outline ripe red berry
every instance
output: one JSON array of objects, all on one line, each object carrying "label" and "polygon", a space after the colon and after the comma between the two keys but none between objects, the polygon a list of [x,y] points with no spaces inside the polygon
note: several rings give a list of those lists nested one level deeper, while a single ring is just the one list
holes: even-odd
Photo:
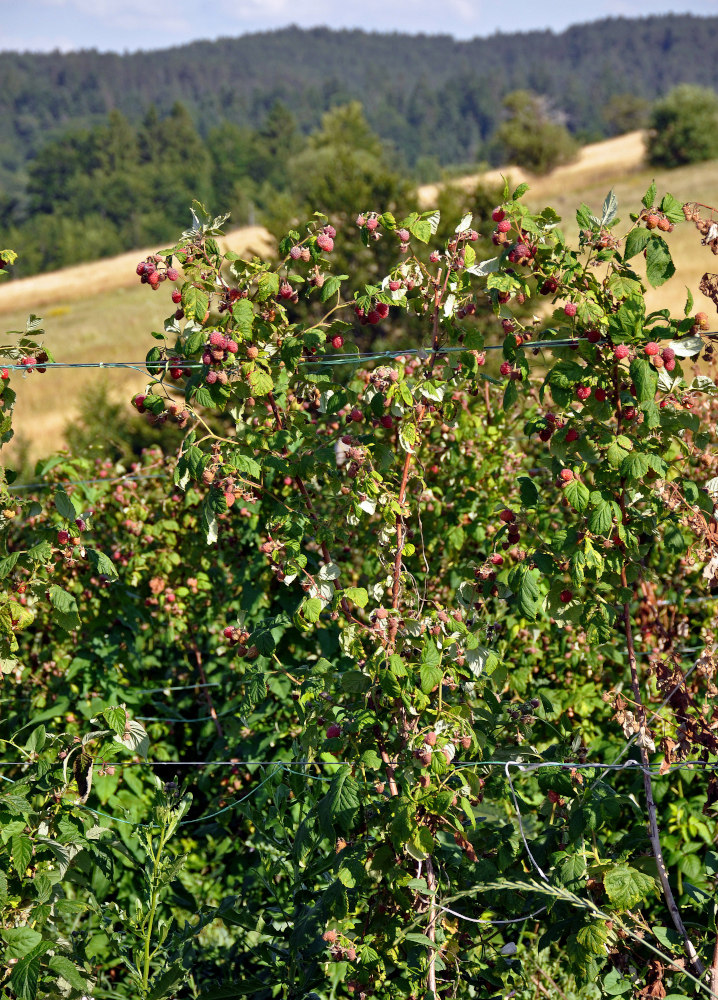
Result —
[{"label": "ripe red berry", "polygon": [[146,398],[146,394],[137,394],[132,401],[133,405],[134,405],[140,414],[145,412],[144,402]]},{"label": "ripe red berry", "polygon": [[317,244],[320,249],[328,253],[332,251],[334,246],[334,242],[332,238],[325,233],[321,233],[317,238]]},{"label": "ripe red berry", "polygon": [[62,529],[58,531],[57,537],[59,544],[64,545],[68,543],[69,539],[69,533],[66,529]]},{"label": "ripe red berry", "polygon": [[326,737],[329,739],[340,737],[341,733],[341,728],[336,724],[332,724],[327,728],[326,733]]},{"label": "ripe red berry", "polygon": [[505,333],[511,333],[516,329],[515,324],[513,320],[508,318],[502,319],[502,326]]},{"label": "ripe red berry", "polygon": [[676,366],[676,361],[672,358],[665,360],[664,366],[666,371],[673,371]]},{"label": "ripe red berry", "polygon": [[510,220],[504,218],[498,223],[496,228],[499,233],[508,233],[512,228]]},{"label": "ripe red berry", "polygon": [[391,291],[398,291],[401,287],[401,282],[397,280],[393,280],[389,282],[389,287]]},{"label": "ripe red berry", "polygon": [[213,331],[209,337],[209,344],[213,347],[225,349],[227,344],[227,338],[219,331]]},{"label": "ripe red berry", "polygon": [[660,347],[658,343],[654,342],[650,342],[645,345],[644,351],[646,355],[650,356],[654,356],[658,355],[660,351]]},{"label": "ripe red berry", "polygon": [[585,386],[579,386],[576,391],[577,398],[582,401],[585,401],[591,397],[592,391],[591,387]]},{"label": "ripe red berry", "polygon": [[630,352],[629,347],[624,344],[618,344],[614,349],[614,357],[618,360],[622,360],[628,357]]},{"label": "ripe red berry", "polygon": [[560,595],[560,599],[564,604],[570,603],[573,598],[573,593],[569,590],[563,590]]},{"label": "ripe red berry", "polygon": [[174,289],[171,295],[171,299],[173,303],[178,304],[181,302],[181,291],[178,289]]},{"label": "ripe red berry", "polygon": [[548,277],[543,283],[540,289],[540,293],[544,295],[552,294],[556,292],[558,288],[558,284],[557,280],[553,277]]},{"label": "ripe red berry", "polygon": [[498,223],[505,219],[505,214],[504,210],[500,207],[496,207],[492,212],[492,220]]},{"label": "ripe red berry", "polygon": [[571,302],[567,302],[564,306],[564,312],[566,316],[570,317],[574,317],[577,312],[577,307],[575,303]]},{"label": "ripe red berry", "polygon": [[498,566],[503,564],[504,560],[502,556],[498,553],[493,553],[490,557],[490,562],[494,565]]},{"label": "ripe red berry", "polygon": [[349,416],[350,420],[357,423],[362,422],[363,418],[362,411],[357,408],[353,408]]},{"label": "ripe red berry", "polygon": [[539,439],[545,442],[549,441],[552,435],[553,431],[553,427],[544,427],[539,432]]},{"label": "ripe red berry", "polygon": [[514,512],[509,509],[503,509],[499,514],[499,519],[503,522],[508,524],[513,522],[516,520],[516,516]]},{"label": "ripe red berry", "polygon": [[334,226],[330,224],[323,227],[323,233],[332,239],[336,238],[336,230]]},{"label": "ripe red berry", "polygon": [[628,406],[623,411],[623,415],[626,420],[633,420],[636,415],[636,409],[632,406]]},{"label": "ripe red berry", "polygon": [[1,372],[0,373],[0,377],[5,381],[9,380],[9,372],[7,368],[3,368]]},{"label": "ripe red berry", "polygon": [[659,224],[660,218],[657,214],[653,213],[649,213],[645,218],[646,228],[651,229],[656,228]]},{"label": "ripe red berry", "polygon": [[605,389],[599,387],[594,390],[594,397],[598,402],[602,402],[606,400],[607,396]]},{"label": "ripe red berry", "polygon": [[578,431],[574,427],[568,430],[565,438],[566,442],[572,442],[578,439],[579,437]]},{"label": "ripe red berry", "polygon": [[173,267],[168,267],[166,273],[167,279],[173,282],[179,280],[179,273],[177,269]]},{"label": "ripe red berry", "polygon": [[512,366],[510,362],[506,361],[500,365],[500,371],[501,375],[505,377],[510,375],[512,370]]},{"label": "ripe red berry", "polygon": [[574,479],[574,473],[569,469],[562,469],[560,472],[560,478],[564,483],[568,483]]},{"label": "ripe red berry", "polygon": [[332,337],[330,342],[333,348],[338,350],[343,346],[344,342],[344,338],[340,335],[336,335]]},{"label": "ripe red berry", "polygon": [[392,416],[387,414],[382,416],[380,420],[381,425],[385,428],[390,429],[394,427],[394,422]]},{"label": "ripe red berry", "polygon": [[236,354],[238,350],[238,345],[232,338],[227,340],[226,348],[227,352],[231,354]]},{"label": "ripe red berry", "polygon": [[374,325],[378,324],[381,319],[379,312],[375,309],[369,312],[366,318],[369,324]]},{"label": "ripe red berry", "polygon": [[215,371],[209,371],[205,377],[205,383],[211,385],[216,383],[218,379],[218,373]]},{"label": "ripe red berry", "polygon": [[375,310],[378,314],[381,319],[383,319],[387,317],[389,313],[389,305],[381,302],[376,304]]},{"label": "ripe red berry", "polygon": [[662,358],[666,362],[675,360],[675,351],[669,347],[665,347],[661,353]]},{"label": "ripe red berry", "polygon": [[587,340],[591,343],[597,343],[601,338],[601,334],[599,330],[595,329],[588,329],[586,336]]}]

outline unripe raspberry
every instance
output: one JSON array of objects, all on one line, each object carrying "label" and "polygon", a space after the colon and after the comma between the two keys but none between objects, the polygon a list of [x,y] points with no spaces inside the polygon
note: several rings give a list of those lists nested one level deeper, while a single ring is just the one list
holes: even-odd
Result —
[{"label": "unripe raspberry", "polygon": [[336,724],[332,724],[327,728],[326,733],[326,737],[329,739],[340,737],[341,733],[341,728]]},{"label": "unripe raspberry", "polygon": [[249,360],[254,360],[258,357],[259,353],[258,348],[254,345],[250,345],[247,349],[247,356]]},{"label": "unripe raspberry", "polygon": [[577,307],[575,303],[571,302],[567,302],[564,306],[564,312],[566,316],[570,317],[574,317],[577,312]]},{"label": "unripe raspberry", "polygon": [[618,344],[614,349],[614,357],[618,360],[622,360],[628,357],[630,353],[630,350],[628,346],[624,344]]},{"label": "unripe raspberry", "polygon": [[358,227],[362,227],[366,224],[366,220],[364,216],[365,215],[359,214],[356,219],[355,222]]},{"label": "unripe raspberry", "polygon": [[166,271],[166,275],[168,280],[175,282],[179,279],[179,273],[177,269],[173,267],[168,267]]},{"label": "unripe raspberry", "polygon": [[571,482],[574,478],[574,473],[569,469],[562,469],[559,475],[560,479],[565,483]]},{"label": "unripe raspberry", "polygon": [[393,280],[389,282],[389,287],[392,292],[397,291],[401,288],[401,282],[397,280]]},{"label": "unripe raspberry", "polygon": [[396,231],[397,237],[403,242],[409,242],[410,238],[410,234],[408,230],[403,228]]},{"label": "unripe raspberry", "polygon": [[333,944],[337,938],[337,932],[334,930],[327,930],[323,935],[323,940],[329,944]]},{"label": "unripe raspberry", "polygon": [[666,362],[675,360],[675,351],[669,347],[665,347],[661,353],[662,358]]},{"label": "unripe raspberry", "polygon": [[437,734],[433,731],[431,731],[425,735],[424,738],[425,743],[432,747],[436,744],[437,738]]},{"label": "unripe raspberry", "polygon": [[332,239],[336,238],[336,230],[334,226],[330,224],[328,224],[323,227],[323,233]]},{"label": "unripe raspberry", "polygon": [[510,220],[506,219],[502,219],[496,226],[497,232],[502,233],[507,233],[511,230],[512,226]]},{"label": "unripe raspberry", "polygon": [[210,385],[215,384],[218,379],[218,373],[215,371],[209,371],[205,377],[205,382]]},{"label": "unripe raspberry", "polygon": [[607,396],[605,389],[599,387],[594,390],[594,398],[599,402],[603,402],[606,400]]},{"label": "unripe raspberry", "polygon": [[341,349],[344,343],[344,338],[340,335],[336,335],[332,337],[330,342],[333,348],[337,350]]},{"label": "unripe raspberry", "polygon": [[655,356],[659,354],[660,350],[659,344],[655,342],[650,342],[645,345],[644,350],[646,355],[651,356]]},{"label": "unripe raspberry", "polygon": [[516,516],[514,512],[509,509],[503,509],[499,514],[499,519],[503,522],[508,524],[513,522],[516,520]]},{"label": "unripe raspberry", "polygon": [[710,324],[708,315],[704,312],[697,312],[694,318],[695,323],[701,331],[708,331]]},{"label": "unripe raspberry", "polygon": [[579,437],[578,431],[574,428],[570,428],[567,433],[565,440],[570,443],[578,439]]},{"label": "unripe raspberry", "polygon": [[657,227],[659,223],[660,219],[658,215],[654,213],[649,213],[645,218],[646,229],[653,229]]},{"label": "unripe raspberry", "polygon": [[582,401],[585,401],[591,397],[592,391],[591,387],[585,386],[579,386],[576,391],[577,398]]},{"label": "unripe raspberry", "polygon": [[146,398],[146,394],[138,394],[133,398],[132,403],[140,414],[145,412],[144,402]]},{"label": "unripe raspberry", "polygon": [[501,375],[505,377],[509,376],[512,370],[512,366],[510,362],[506,361],[500,365],[500,371]]},{"label": "unripe raspberry", "polygon": [[222,370],[217,373],[217,382],[222,385],[226,385],[229,380],[228,374]]},{"label": "unripe raspberry", "polygon": [[590,343],[594,344],[599,342],[601,338],[601,334],[599,330],[595,329],[589,329],[586,334],[586,338]]},{"label": "unripe raspberry", "polygon": [[503,209],[498,205],[492,212],[492,221],[499,223],[505,218],[505,213]]},{"label": "unripe raspberry", "polygon": [[377,218],[373,217],[366,220],[365,226],[370,231],[376,230],[378,226],[378,222]]},{"label": "unripe raspberry", "polygon": [[658,226],[659,230],[666,232],[670,231],[671,227],[670,221],[666,217],[662,217],[659,219]]},{"label": "unripe raspberry", "polygon": [[302,248],[298,245],[294,245],[296,246],[292,246],[289,252],[290,259],[296,260],[301,258]]},{"label": "unripe raspberry", "polygon": [[565,590],[561,592],[560,597],[561,602],[566,604],[571,602],[573,598],[573,593],[569,590]]},{"label": "unripe raspberry", "polygon": [[461,738],[460,743],[463,749],[467,750],[470,749],[472,742],[470,735],[465,735]]},{"label": "unripe raspberry", "polygon": [[328,253],[332,251],[334,246],[334,242],[332,238],[324,233],[321,233],[317,238],[317,244],[320,249]]},{"label": "unripe raspberry", "polygon": [[493,553],[490,557],[489,561],[494,565],[497,566],[503,565],[504,560],[502,556],[498,553]]},{"label": "unripe raspberry", "polygon": [[309,262],[311,258],[311,252],[310,248],[305,246],[301,250],[301,259],[305,262]]},{"label": "unripe raspberry", "polygon": [[429,258],[430,263],[437,263],[440,259],[440,255],[438,251],[435,250],[430,253]]},{"label": "unripe raspberry", "polygon": [[59,544],[64,545],[68,543],[69,539],[69,533],[66,529],[62,529],[58,531],[57,538]]}]

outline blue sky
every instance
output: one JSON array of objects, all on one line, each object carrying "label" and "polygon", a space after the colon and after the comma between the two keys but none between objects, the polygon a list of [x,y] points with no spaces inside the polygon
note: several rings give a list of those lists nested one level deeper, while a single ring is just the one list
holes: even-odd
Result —
[{"label": "blue sky", "polygon": [[0,21],[0,49],[41,51],[92,48],[117,51],[163,48],[198,39],[211,39],[297,24],[301,26],[361,27],[367,30],[437,33],[449,33],[462,39],[496,33],[548,28],[559,31],[573,23],[612,16],[638,16],[671,12],[718,15],[718,0],[676,0],[672,3],[659,0],[593,0],[589,13],[571,0],[559,0],[541,4],[533,0],[396,0],[212,0],[163,0],[17,0],[3,5]]}]

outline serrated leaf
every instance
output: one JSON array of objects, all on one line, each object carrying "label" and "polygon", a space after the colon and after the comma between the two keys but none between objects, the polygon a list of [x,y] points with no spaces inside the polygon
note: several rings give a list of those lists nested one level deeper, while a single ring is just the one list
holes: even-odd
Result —
[{"label": "serrated leaf", "polygon": [[203,290],[187,282],[182,289],[181,305],[187,320],[195,320],[200,323],[203,323],[209,304],[209,299],[207,293]]},{"label": "serrated leaf", "polygon": [[607,535],[612,531],[613,525],[613,511],[611,505],[605,501],[601,501],[590,514],[588,521],[588,528],[593,534]]},{"label": "serrated leaf", "polygon": [[14,966],[10,979],[11,988],[20,1000],[35,1000],[38,986],[40,965],[40,956],[49,948],[49,942],[43,942],[37,945],[35,949],[29,953]]},{"label": "serrated leaf", "polygon": [[627,262],[645,249],[650,237],[649,231],[643,227],[639,227],[630,231],[626,238],[623,260]]},{"label": "serrated leaf", "polygon": [[627,865],[619,865],[607,872],[603,879],[605,891],[613,906],[620,910],[633,909],[649,895],[656,887],[656,883],[652,877]]},{"label": "serrated leaf", "polygon": [[415,425],[411,423],[405,422],[399,426],[399,442],[403,450],[411,454],[414,450],[417,438],[417,433]]},{"label": "serrated leaf", "polygon": [[305,619],[312,623],[316,623],[319,619],[323,606],[322,601],[318,598],[308,598],[302,606],[302,614]]},{"label": "serrated leaf", "polygon": [[127,722],[127,710],[123,707],[117,706],[113,706],[103,710],[102,715],[110,729],[117,734],[122,734],[125,730]]},{"label": "serrated leaf", "polygon": [[346,588],[344,594],[347,599],[360,608],[364,608],[368,602],[368,591],[364,588],[355,588]]},{"label": "serrated leaf", "polygon": [[232,315],[238,330],[243,336],[248,338],[251,334],[254,320],[254,312],[252,304],[249,299],[240,299],[232,306]]},{"label": "serrated leaf", "polygon": [[243,696],[240,706],[241,712],[247,713],[266,697],[267,691],[266,679],[264,673],[258,672],[245,675]]},{"label": "serrated leaf", "polygon": [[33,855],[33,847],[32,840],[26,834],[19,834],[12,837],[11,844],[11,850],[13,865],[18,875],[22,878]]},{"label": "serrated leaf", "polygon": [[653,234],[650,238],[646,248],[647,278],[652,287],[659,287],[675,274],[675,268],[668,245],[662,237]]},{"label": "serrated leaf", "polygon": [[80,512],[76,506],[72,498],[68,496],[64,489],[59,489],[54,496],[54,505],[60,516],[69,521],[74,521],[78,516]]},{"label": "serrated leaf", "polygon": [[616,217],[618,206],[618,202],[614,191],[612,188],[607,195],[603,203],[602,210],[601,224],[604,226],[608,226]]},{"label": "serrated leaf", "polygon": [[519,565],[510,577],[508,582],[515,594],[517,603],[520,613],[530,621],[534,621],[540,604],[541,597],[538,582],[538,570]]},{"label": "serrated leaf", "polygon": [[358,787],[351,775],[351,769],[347,766],[343,766],[335,775],[326,794],[317,804],[317,812],[321,829],[326,836],[333,837],[336,829],[349,832],[359,810],[360,800]]},{"label": "serrated leaf", "polygon": [[118,743],[124,747],[129,753],[135,753],[145,758],[148,756],[150,747],[148,735],[141,723],[135,720],[128,720],[126,726],[125,733],[114,736],[114,742]]},{"label": "serrated leaf", "polygon": [[15,927],[10,927],[2,930],[2,936],[7,946],[3,956],[4,960],[18,959],[23,957],[36,948],[42,939],[42,934],[26,925]]},{"label": "serrated leaf", "polygon": [[666,192],[661,202],[660,209],[673,224],[685,221],[685,216],[683,212],[682,203],[672,195]]},{"label": "serrated leaf", "polygon": [[520,497],[522,506],[526,508],[534,508],[538,503],[540,495],[538,490],[533,480],[527,477],[523,476],[518,478],[518,482],[520,491]]},{"label": "serrated leaf", "polygon": [[657,190],[655,182],[653,180],[642,199],[642,203],[646,209],[654,206]]},{"label": "serrated leaf", "polygon": [[564,497],[568,500],[569,503],[577,512],[582,513],[588,507],[590,494],[589,490],[579,479],[574,479],[567,483],[563,490]]},{"label": "serrated leaf", "polygon": [[703,342],[700,336],[691,336],[675,341],[671,341],[668,346],[672,349],[677,357],[689,357],[700,353],[703,347]]},{"label": "serrated leaf", "polygon": [[426,663],[421,663],[419,669],[421,689],[424,694],[428,694],[440,683],[442,676],[442,672],[440,668]]},{"label": "serrated leaf", "polygon": [[637,451],[627,455],[622,461],[620,467],[621,474],[627,478],[634,479],[641,479],[648,473],[650,466],[646,455]]},{"label": "serrated leaf", "polygon": [[75,597],[53,583],[49,589],[49,597],[53,610],[53,620],[66,631],[71,631],[80,627],[81,623]]},{"label": "serrated leaf", "polygon": [[273,272],[264,272],[259,276],[258,284],[257,299],[260,301],[265,301],[270,298],[276,296],[279,290],[279,277],[277,273]]},{"label": "serrated leaf", "polygon": [[115,566],[111,559],[104,553],[96,549],[88,548],[86,552],[88,560],[96,572],[113,580],[117,580],[119,575]]},{"label": "serrated leaf", "polygon": [[419,219],[411,224],[409,227],[411,234],[422,243],[427,244],[431,238],[432,234],[432,228],[429,221]]},{"label": "serrated leaf", "polygon": [[647,359],[637,358],[630,363],[630,373],[636,388],[636,398],[641,404],[652,400],[655,398],[658,382],[658,372]]},{"label": "serrated leaf", "polygon": [[268,372],[258,367],[254,367],[249,374],[249,383],[254,396],[261,396],[266,395],[273,390],[274,384],[271,376]]},{"label": "serrated leaf", "polygon": [[87,990],[89,978],[87,974],[82,972],[68,957],[61,955],[54,955],[50,958],[49,965],[52,970],[60,975],[70,986],[79,991],[83,991]]},{"label": "serrated leaf", "polygon": [[581,928],[576,934],[576,938],[580,945],[587,951],[593,954],[602,956],[606,954],[606,945],[609,935],[609,931],[604,924],[596,923],[592,923]]}]

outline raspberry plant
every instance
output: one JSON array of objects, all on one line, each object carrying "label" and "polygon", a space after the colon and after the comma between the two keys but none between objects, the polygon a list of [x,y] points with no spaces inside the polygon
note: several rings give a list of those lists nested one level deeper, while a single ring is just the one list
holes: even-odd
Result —
[{"label": "raspberry plant", "polygon": [[[137,892],[128,870],[118,882],[119,901],[96,891],[71,956],[79,973],[114,995],[285,998],[535,995],[530,984],[546,980],[546,954],[561,956],[561,986],[581,996],[694,992],[718,990],[713,907],[716,784],[709,770],[683,771],[685,813],[670,802],[673,765],[715,759],[711,698],[715,693],[711,606],[688,602],[714,584],[718,567],[712,425],[716,386],[705,370],[684,372],[682,359],[713,354],[703,318],[645,311],[645,282],[659,287],[674,271],[664,232],[684,218],[680,203],[651,189],[626,224],[609,194],[599,217],[581,205],[577,246],[567,243],[554,211],[530,212],[519,188],[494,210],[493,258],[469,215],[440,243],[436,212],[396,219],[361,205],[355,233],[338,231],[322,216],[287,234],[276,260],[243,260],[218,250],[221,223],[199,213],[178,244],[137,267],[142,281],[154,274],[175,283],[172,315],[147,358],[151,381],[133,405],[154,424],[172,421],[185,431],[169,496],[155,486],[97,494],[92,524],[100,548],[112,553],[121,581],[92,590],[78,559],[60,566],[69,592],[81,595],[87,623],[69,660],[79,702],[129,724],[116,692],[144,704],[132,652],[167,684],[177,679],[217,683],[199,736],[165,712],[150,720],[147,755],[189,761],[233,758],[239,781],[192,778],[205,805],[182,840],[186,858],[144,826],[126,845],[145,865],[147,891],[135,917],[123,898]],[[376,283],[347,299],[331,261],[337,243],[353,240],[396,247],[396,265]],[[175,792],[133,778],[129,822],[172,825]],[[356,328],[402,325],[422,338],[362,357],[353,342]],[[59,799],[74,814],[91,799],[82,768]],[[34,648],[64,648],[57,623],[46,622]],[[694,638],[706,646],[691,671],[684,670],[680,645]],[[87,664],[92,654],[120,663],[111,676],[95,676]],[[130,804],[115,778],[101,800],[117,810]],[[51,985],[17,988],[8,989],[28,1000]],[[635,769],[617,773],[596,768],[628,760]],[[27,916],[15,907],[8,920],[20,928]],[[107,847],[117,865],[123,850],[118,840]]]}]

